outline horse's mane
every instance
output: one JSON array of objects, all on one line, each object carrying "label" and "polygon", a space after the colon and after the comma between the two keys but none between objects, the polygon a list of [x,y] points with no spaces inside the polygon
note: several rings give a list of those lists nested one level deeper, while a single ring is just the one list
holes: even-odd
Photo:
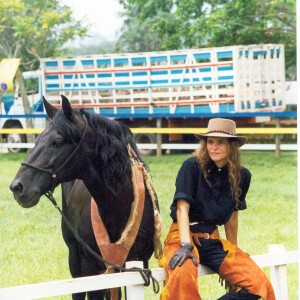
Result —
[{"label": "horse's mane", "polygon": [[[93,152],[99,157],[98,161],[93,163],[98,164],[97,167],[104,184],[115,194],[131,184],[131,165],[127,149],[128,143],[136,153],[138,156],[138,150],[134,142],[132,134],[128,127],[121,123],[97,114],[84,111],[73,111],[77,114],[81,114],[85,116],[88,124],[96,134],[96,144],[95,149],[89,149],[83,145],[84,150],[89,156]],[[80,140],[80,133],[77,127],[66,118],[62,110],[59,110],[55,115],[52,121],[55,128],[63,134],[69,142],[77,144]]]}]

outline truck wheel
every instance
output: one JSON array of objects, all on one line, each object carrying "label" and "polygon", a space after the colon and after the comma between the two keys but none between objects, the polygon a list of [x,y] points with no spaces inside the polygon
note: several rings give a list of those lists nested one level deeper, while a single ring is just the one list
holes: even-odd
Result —
[{"label": "truck wheel", "polygon": [[[15,133],[11,133],[9,134],[8,134],[6,139],[7,141],[7,143],[26,143],[26,136],[23,134]],[[25,148],[8,148],[8,151],[12,153],[18,153],[25,152],[28,150]],[[23,128],[19,125],[14,125],[10,128]]]},{"label": "truck wheel", "polygon": [[[134,136],[134,140],[136,144],[156,144],[156,135],[154,134],[147,133],[143,133],[141,134],[135,134]],[[150,156],[155,154],[157,150],[153,149],[139,149],[140,154],[144,156]]]}]

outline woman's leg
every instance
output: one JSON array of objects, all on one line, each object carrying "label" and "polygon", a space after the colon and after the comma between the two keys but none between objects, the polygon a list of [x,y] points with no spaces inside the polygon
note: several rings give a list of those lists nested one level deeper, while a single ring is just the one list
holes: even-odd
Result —
[{"label": "woman's leg", "polygon": [[167,279],[164,287],[161,294],[160,299],[163,300],[185,300],[190,299],[197,300],[201,300],[198,290],[198,281],[197,283],[198,275],[198,271],[191,259],[187,259],[182,266],[176,266],[174,270],[166,268],[167,274]]},{"label": "woman's leg", "polygon": [[[261,297],[255,294],[256,293],[251,293],[248,289],[242,286],[237,285],[236,282],[232,282],[231,278],[229,279],[224,277],[222,270],[223,262],[228,260],[225,258],[232,255],[232,250],[228,254],[229,250],[225,251],[223,245],[221,241],[216,239],[200,239],[201,245],[198,249],[201,260],[201,264],[207,266],[219,274],[222,278],[226,279],[227,283],[232,284],[235,288],[217,300],[256,300]],[[244,279],[243,269],[242,272],[237,271],[236,277],[239,278]],[[247,254],[247,259],[252,261]],[[259,272],[263,273],[260,269]],[[232,249],[235,249],[235,245]]]},{"label": "woman's leg", "polygon": [[[165,245],[161,259],[159,261],[159,265],[165,269],[167,273],[166,281],[160,297],[161,300],[185,300],[190,299],[197,300],[201,300],[198,290],[198,268],[194,264],[191,259],[187,259],[182,266],[177,266],[173,269],[168,268],[168,264],[171,258],[176,252],[180,247],[180,240],[178,231],[177,226],[173,224],[170,229],[169,233],[165,242]],[[198,257],[198,252],[194,249],[193,253]]]},{"label": "woman's leg", "polygon": [[[234,290],[239,291],[243,289],[247,290],[250,294],[259,296],[265,300],[276,300],[272,285],[266,275],[256,264],[250,257],[247,253],[244,252],[240,249],[226,240],[222,240],[223,249],[227,252],[226,256],[221,264],[218,272],[220,276],[232,285]],[[225,298],[220,299],[237,299],[235,298]]]},{"label": "woman's leg", "polygon": [[254,295],[250,293],[250,292],[245,289],[243,289],[239,291],[232,291],[224,295],[220,298],[217,300],[256,300],[260,299],[260,296]]}]

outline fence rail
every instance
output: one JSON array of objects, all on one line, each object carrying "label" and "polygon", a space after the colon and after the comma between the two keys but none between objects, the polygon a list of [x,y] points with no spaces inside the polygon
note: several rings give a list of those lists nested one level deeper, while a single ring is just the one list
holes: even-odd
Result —
[{"label": "fence rail", "polygon": [[[139,128],[131,128],[131,130],[134,134],[141,133],[167,134],[193,134],[197,133],[201,134],[206,132],[207,128],[168,128],[144,127]],[[262,127],[258,128],[254,127],[252,128],[237,128],[237,134],[248,134],[252,135],[255,134],[259,135],[288,134],[297,134],[297,127]],[[43,129],[30,128],[26,129],[17,128],[11,129],[13,128],[0,128],[0,134],[9,134],[13,133],[26,134],[37,134],[41,133]]]},{"label": "fence rail", "polygon": [[[55,281],[4,288],[0,288],[0,300],[13,300],[17,299],[28,300],[64,295],[81,292],[120,287],[126,286],[128,300],[144,299],[144,282],[139,272],[130,272],[126,273],[122,273],[110,274]],[[268,254],[252,256],[252,259],[261,267],[270,267],[270,278],[274,288],[277,299],[284,300],[288,300],[286,265],[289,264],[298,263],[298,251],[291,251],[285,252],[284,245],[270,245]],[[164,269],[160,268],[156,268],[151,270],[154,277],[160,282],[164,281],[166,277],[166,273]],[[199,276],[204,276],[214,274],[211,270],[200,265],[198,270]],[[141,262],[130,262],[127,268],[134,267],[142,267]]]},{"label": "fence rail", "polygon": [[[166,150],[195,150],[198,146],[198,144],[171,144],[165,143],[161,145],[161,149]],[[256,150],[271,151],[276,150],[276,144],[246,144],[241,147],[241,150]],[[0,143],[0,149],[19,148],[30,149],[34,147],[34,143]],[[143,150],[156,150],[158,149],[158,145],[156,144],[137,144],[138,149]],[[297,144],[280,144],[280,150],[287,151],[297,151]]]},{"label": "fence rail", "polygon": [[[284,127],[286,128],[276,127],[269,128],[263,127],[265,128],[241,128],[237,129],[237,134],[252,135],[272,135],[279,136],[283,134],[289,134],[287,135],[297,134],[297,128],[293,127]],[[131,128],[131,131],[135,134],[139,133],[170,134],[193,134],[196,132],[200,134],[205,133],[206,129],[204,128]],[[258,150],[277,151],[277,156],[280,150],[297,151],[297,144],[281,144],[279,139],[275,139],[276,144],[247,144],[241,147],[242,150]],[[157,152],[161,152],[161,150],[193,150],[197,148],[198,144],[182,144],[157,143],[155,144],[139,144],[137,145],[139,149],[148,150],[157,150]],[[12,129],[4,128],[0,130],[0,134],[11,134],[15,133],[22,134],[38,134],[42,132],[42,129],[38,129],[34,128],[30,129]],[[35,144],[31,143],[0,143],[0,148],[6,149],[11,148],[33,148]]]}]

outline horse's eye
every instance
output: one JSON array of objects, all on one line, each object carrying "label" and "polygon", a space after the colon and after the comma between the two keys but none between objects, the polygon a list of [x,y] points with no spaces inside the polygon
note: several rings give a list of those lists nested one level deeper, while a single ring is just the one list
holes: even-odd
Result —
[{"label": "horse's eye", "polygon": [[51,148],[57,148],[57,144],[58,143],[54,142],[51,144]]},{"label": "horse's eye", "polygon": [[54,148],[58,148],[62,145],[62,141],[56,140],[52,142],[51,147]]}]

